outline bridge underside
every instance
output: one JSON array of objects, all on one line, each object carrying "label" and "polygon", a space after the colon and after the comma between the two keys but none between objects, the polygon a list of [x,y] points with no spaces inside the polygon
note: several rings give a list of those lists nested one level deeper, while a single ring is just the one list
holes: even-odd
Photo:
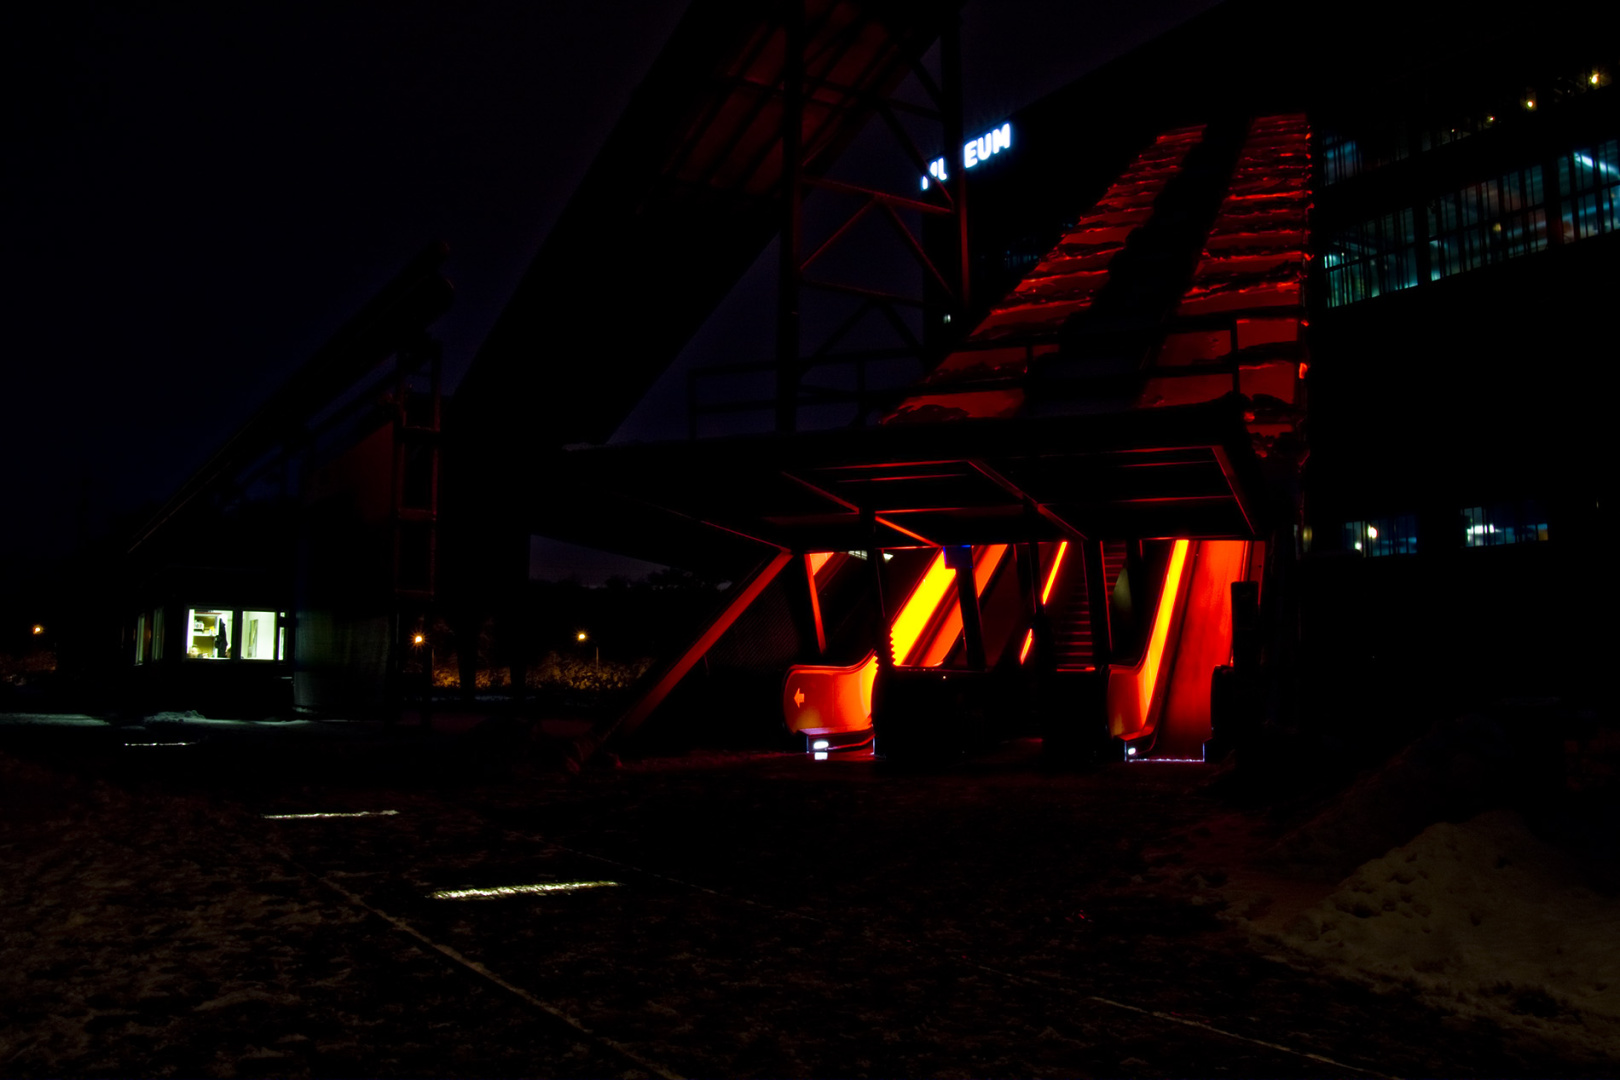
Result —
[{"label": "bridge underside", "polygon": [[596,490],[611,491],[654,512],[673,512],[789,551],[913,548],[1033,540],[1181,537],[1234,539],[1259,537],[1265,527],[1264,482],[1237,402],[1217,403],[1088,417],[1031,417],[804,434],[788,439],[769,436],[585,450],[572,455],[579,478]]}]

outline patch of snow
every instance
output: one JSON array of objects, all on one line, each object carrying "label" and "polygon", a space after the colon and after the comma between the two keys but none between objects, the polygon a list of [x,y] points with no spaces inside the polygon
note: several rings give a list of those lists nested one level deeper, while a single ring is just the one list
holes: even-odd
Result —
[{"label": "patch of snow", "polygon": [[11,713],[0,713],[0,726],[36,726],[93,727],[105,728],[109,725],[103,720],[83,714]]},{"label": "patch of snow", "polygon": [[205,1012],[258,1002],[278,1004],[292,1002],[296,1002],[297,998],[286,994],[274,994],[255,989],[241,989],[208,1000],[194,1006],[192,1011]]},{"label": "patch of snow", "polygon": [[145,719],[145,723],[170,723],[193,722],[205,719],[200,713],[194,710],[187,710],[183,711],[163,711],[149,715]]},{"label": "patch of snow", "polygon": [[1295,919],[1279,936],[1285,945],[1360,982],[1409,987],[1441,1008],[1483,1018],[1606,1060],[1620,1060],[1620,902],[1593,892],[1566,857],[1532,835],[1516,812],[1492,811],[1462,824],[1434,824],[1408,843],[1362,865],[1327,898]]}]

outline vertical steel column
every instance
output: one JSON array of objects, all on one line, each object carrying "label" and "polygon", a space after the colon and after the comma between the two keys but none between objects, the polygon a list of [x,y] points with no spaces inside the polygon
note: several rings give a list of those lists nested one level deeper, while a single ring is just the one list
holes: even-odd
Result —
[{"label": "vertical steel column", "polygon": [[955,218],[958,280],[955,310],[951,313],[958,324],[962,324],[971,304],[971,263],[969,255],[966,172],[963,161],[963,149],[965,138],[961,73],[960,16],[954,10],[944,17],[940,41],[941,90],[944,134],[946,149],[946,171]]},{"label": "vertical steel column", "polygon": [[1081,544],[1088,601],[1093,664],[1097,671],[1105,671],[1112,658],[1112,645],[1110,619],[1110,599],[1107,584],[1103,542],[1088,540]]},{"label": "vertical steel column", "polygon": [[1053,647],[1053,633],[1046,605],[1040,596],[1043,582],[1039,541],[1032,539],[1019,546],[1020,562],[1026,565],[1022,583],[1025,589],[1033,641],[1030,657],[1035,666],[1032,670],[1044,671],[1052,665],[1055,654]]},{"label": "vertical steel column", "polygon": [[795,431],[800,375],[800,283],[801,279],[804,51],[804,0],[782,0],[784,32],[782,146],[783,224],[779,240],[776,431],[785,433]]},{"label": "vertical steel column", "polygon": [[973,671],[985,671],[987,666],[982,620],[975,580],[974,549],[969,545],[946,548],[948,565],[954,569],[958,602],[960,610],[967,667]]},{"label": "vertical steel column", "polygon": [[[425,335],[396,354],[395,407],[391,510],[393,558],[392,642],[387,715],[392,720],[403,708],[408,696],[404,672],[413,653],[420,661],[421,718],[425,728],[431,721],[432,671],[431,635],[437,587],[438,525],[442,407],[442,350],[435,339]],[[407,505],[408,472],[412,448],[425,449],[425,461],[419,459],[417,466],[425,469],[424,505]],[[422,376],[426,367],[425,408],[412,415],[413,380]],[[423,549],[406,552],[405,531],[411,526],[422,530]],[[406,554],[424,558],[426,565],[406,566]],[[424,639],[420,648],[411,640],[419,625]]]},{"label": "vertical steel column", "polygon": [[868,539],[866,551],[868,566],[876,609],[875,622],[874,647],[881,670],[891,670],[895,664],[890,616],[885,598],[882,551],[879,544],[878,529],[874,514],[870,508],[863,508],[861,512],[863,522]]},{"label": "vertical steel column", "polygon": [[826,637],[814,575],[811,570],[810,554],[800,553],[795,555],[796,568],[788,572],[784,581],[788,604],[800,645],[798,652],[801,660],[818,661],[826,654]]},{"label": "vertical steel column", "polygon": [[1125,561],[1123,571],[1127,577],[1130,600],[1130,639],[1120,643],[1120,651],[1127,655],[1139,655],[1148,635],[1151,620],[1146,611],[1150,588],[1147,581],[1147,563],[1143,540],[1134,539],[1126,542]]}]

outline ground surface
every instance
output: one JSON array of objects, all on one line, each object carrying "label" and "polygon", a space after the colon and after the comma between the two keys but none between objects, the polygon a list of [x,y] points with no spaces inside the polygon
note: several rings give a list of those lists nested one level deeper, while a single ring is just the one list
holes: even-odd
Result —
[{"label": "ground surface", "polygon": [[[1347,979],[1331,958],[1284,946],[1281,927],[1321,926],[1338,884],[1278,870],[1276,841],[1293,822],[1222,801],[1206,766],[1120,765],[1081,775],[1041,772],[1029,743],[941,775],[896,775],[876,763],[762,754],[692,755],[570,775],[535,762],[531,741],[285,726],[58,724],[51,732],[18,721],[0,735],[0,972],[0,1072],[7,1075],[298,1076],[1064,1076],[1613,1075],[1614,1063],[1537,1026],[1548,1006],[1528,997],[1524,1026],[1444,1003],[1418,986]],[[575,891],[463,900],[433,899],[440,889],[611,881]],[[375,815],[267,821],[264,815],[320,811]]]}]

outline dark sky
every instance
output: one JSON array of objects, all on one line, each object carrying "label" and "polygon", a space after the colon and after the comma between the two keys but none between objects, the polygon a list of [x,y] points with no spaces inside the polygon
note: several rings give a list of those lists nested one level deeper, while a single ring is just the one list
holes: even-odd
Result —
[{"label": "dark sky", "polygon": [[[50,3],[4,16],[0,61],[5,65],[5,354],[0,450],[9,466],[0,548],[0,592],[112,513],[163,499],[412,254],[436,237],[450,241],[457,306],[438,326],[452,380],[460,374],[686,5],[684,0],[580,0],[273,4],[241,3]],[[970,131],[990,123],[1204,8],[1212,0],[1150,0],[1122,6],[1051,0],[976,0],[964,10],[964,60]]]}]

